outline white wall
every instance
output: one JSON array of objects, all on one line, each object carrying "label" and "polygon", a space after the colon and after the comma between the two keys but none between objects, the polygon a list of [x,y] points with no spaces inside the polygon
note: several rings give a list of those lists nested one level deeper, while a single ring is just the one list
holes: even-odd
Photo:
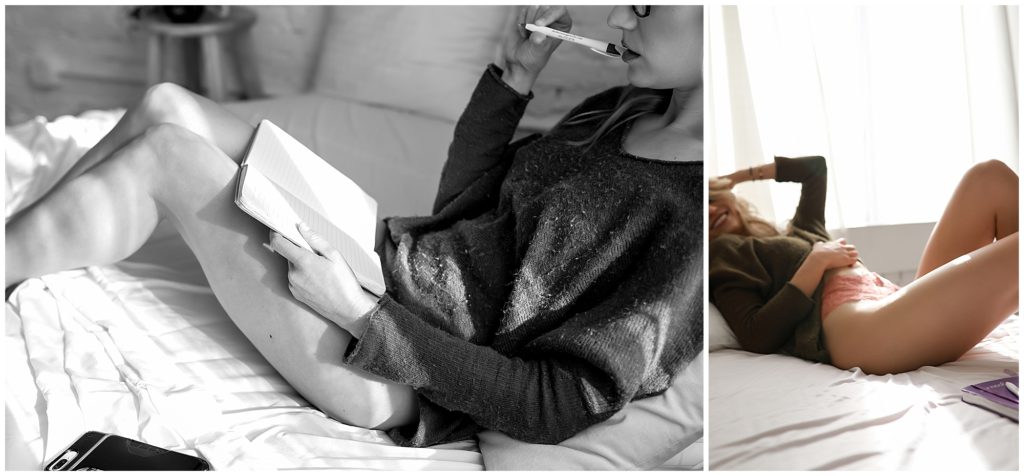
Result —
[{"label": "white wall", "polygon": [[923,249],[934,227],[934,223],[915,223],[907,224],[863,227],[832,231],[833,237],[845,237],[848,242],[856,246],[862,261],[871,271],[877,272],[898,285],[906,285],[914,279]]},{"label": "white wall", "polygon": [[[123,107],[131,104],[144,91],[146,78],[146,34],[138,29],[127,16],[128,6],[30,6],[5,6],[6,62],[6,104],[5,117],[8,124],[17,123],[37,115],[53,118],[63,114],[75,114],[89,109]],[[326,6],[254,6],[259,19],[252,31],[264,88],[268,94],[275,95],[306,91],[311,76],[313,63],[323,30]]]}]

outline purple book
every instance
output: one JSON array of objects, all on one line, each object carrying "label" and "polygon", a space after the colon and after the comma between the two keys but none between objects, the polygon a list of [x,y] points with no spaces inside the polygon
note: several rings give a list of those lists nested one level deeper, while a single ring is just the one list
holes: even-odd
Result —
[{"label": "purple book", "polygon": [[962,401],[982,407],[1018,421],[1018,409],[1019,397],[1013,393],[1007,388],[1006,383],[1011,383],[1015,386],[1019,386],[1019,376],[1014,376],[983,382],[962,388]]}]

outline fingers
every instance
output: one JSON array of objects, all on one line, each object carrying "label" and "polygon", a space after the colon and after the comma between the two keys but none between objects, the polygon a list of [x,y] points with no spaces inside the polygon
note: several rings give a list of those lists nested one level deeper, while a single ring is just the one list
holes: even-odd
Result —
[{"label": "fingers", "polygon": [[[530,5],[522,8],[522,23],[527,24],[531,23],[540,26],[545,26],[547,25],[537,23],[537,13],[540,7],[537,5]],[[535,32],[530,32],[524,28],[529,41],[535,44],[540,44],[546,36],[541,33]]]},{"label": "fingers", "polygon": [[[567,32],[571,30],[572,22],[567,9],[563,6],[534,6],[536,5],[523,8],[524,19],[524,23],[531,23],[538,26],[543,26]],[[531,42],[538,45],[543,44],[547,36],[542,33],[534,32],[528,37]]]},{"label": "fingers", "polygon": [[538,9],[536,22],[534,23],[540,26],[546,26],[563,31],[570,31],[572,24],[571,18],[565,6],[543,6]]},{"label": "fingers", "polygon": [[714,177],[709,180],[709,191],[723,191],[731,189],[733,185],[732,180],[726,177]]},{"label": "fingers", "polygon": [[298,262],[302,257],[310,254],[309,252],[293,243],[275,231],[271,231],[270,236],[269,245],[273,251],[279,254],[292,263]]},{"label": "fingers", "polygon": [[317,233],[312,230],[306,225],[302,223],[297,224],[297,228],[302,236],[310,246],[318,255],[323,256],[333,261],[337,261],[339,254],[332,246],[329,242]]},{"label": "fingers", "polygon": [[[536,24],[537,16],[540,6],[536,5],[531,5],[523,7],[524,15],[524,23],[531,23]],[[538,25],[541,26],[547,26],[545,25]]]},{"label": "fingers", "polygon": [[527,22],[527,13],[528,7],[520,8],[516,18],[516,27],[520,37],[523,38],[528,37],[530,32],[523,27],[518,26],[520,25],[524,25],[529,22]]}]

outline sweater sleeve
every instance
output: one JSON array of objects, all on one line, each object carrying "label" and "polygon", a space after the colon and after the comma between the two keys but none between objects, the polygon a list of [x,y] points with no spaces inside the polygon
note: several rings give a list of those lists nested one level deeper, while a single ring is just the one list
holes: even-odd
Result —
[{"label": "sweater sleeve", "polygon": [[756,250],[757,243],[749,239],[732,236],[715,239],[711,244],[709,269],[710,299],[718,308],[744,350],[759,353],[773,353],[782,347],[792,335],[794,330],[814,308],[815,302],[788,281],[772,295],[768,289],[774,289],[771,285],[772,279]]},{"label": "sweater sleeve", "polygon": [[[527,442],[554,444],[609,416],[613,413],[591,414],[582,403],[586,399],[578,380],[588,377],[581,374],[579,363],[570,358],[528,359],[506,356],[492,348],[473,344],[432,326],[385,295],[368,317],[368,327],[360,339],[346,351],[345,363],[394,381],[412,386],[424,397],[441,407],[467,415],[477,424],[502,431],[513,437]],[[432,445],[447,441],[446,435],[438,435],[436,430],[418,428],[405,433],[418,436],[419,440],[397,442],[419,446]],[[419,425],[429,424],[432,418],[421,414]]]},{"label": "sweater sleeve", "polygon": [[818,156],[796,158],[776,157],[776,181],[781,182],[797,182],[802,184],[800,200],[792,221],[793,227],[810,231],[822,236],[828,236],[825,224],[825,205],[827,194],[827,167],[825,158]]},{"label": "sweater sleeve", "polygon": [[792,335],[795,328],[814,307],[814,302],[788,281],[774,296],[765,301],[756,290],[724,285],[717,289],[713,300],[734,333],[743,349],[752,352],[766,354],[775,352],[783,346]]},{"label": "sweater sleeve", "polygon": [[490,170],[501,163],[532,94],[524,96],[511,88],[501,79],[502,70],[492,63],[487,68],[477,85],[466,108],[456,125],[452,142],[449,147],[448,158],[443,168],[439,185],[432,212],[437,213]]}]

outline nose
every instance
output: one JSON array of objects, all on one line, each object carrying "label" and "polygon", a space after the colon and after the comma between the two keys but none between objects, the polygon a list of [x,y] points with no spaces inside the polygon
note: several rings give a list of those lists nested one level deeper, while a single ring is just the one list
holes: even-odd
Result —
[{"label": "nose", "polygon": [[629,6],[616,6],[610,11],[607,21],[609,27],[622,30],[630,30],[636,27],[637,20]]},{"label": "nose", "polygon": [[721,209],[719,205],[713,204],[709,204],[709,214],[714,214],[718,212]]}]

